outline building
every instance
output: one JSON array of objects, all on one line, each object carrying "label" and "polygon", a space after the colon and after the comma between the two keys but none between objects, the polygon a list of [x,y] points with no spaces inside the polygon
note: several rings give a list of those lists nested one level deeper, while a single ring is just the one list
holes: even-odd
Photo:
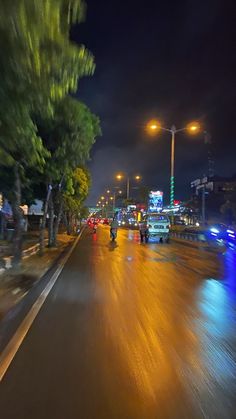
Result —
[{"label": "building", "polygon": [[205,187],[205,191],[209,193],[212,193],[216,195],[221,195],[221,196],[223,200],[227,200],[236,199],[236,175],[232,177],[225,177],[215,176],[211,178],[205,177],[194,180],[196,181],[191,182],[191,186],[194,190],[194,194],[199,196],[202,192],[203,187]]}]

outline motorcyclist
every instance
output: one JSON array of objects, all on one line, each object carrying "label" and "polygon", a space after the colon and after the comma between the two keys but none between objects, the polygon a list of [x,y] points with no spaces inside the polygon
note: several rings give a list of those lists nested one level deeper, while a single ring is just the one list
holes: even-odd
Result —
[{"label": "motorcyclist", "polygon": [[97,224],[96,220],[94,220],[93,227],[93,232],[94,234],[97,232],[98,222]]},{"label": "motorcyclist", "polygon": [[119,226],[117,219],[114,216],[110,226],[111,227],[110,230],[110,234],[112,241],[116,241],[115,240],[117,236],[117,230]]}]

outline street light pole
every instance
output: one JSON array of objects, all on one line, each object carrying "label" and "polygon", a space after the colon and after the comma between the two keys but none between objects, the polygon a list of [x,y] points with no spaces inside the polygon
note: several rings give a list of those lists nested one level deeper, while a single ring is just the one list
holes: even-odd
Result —
[{"label": "street light pole", "polygon": [[202,188],[202,224],[205,225],[206,219],[206,213],[205,196],[206,192],[205,183]]},{"label": "street light pole", "polygon": [[173,125],[171,128],[171,133],[172,137],[171,144],[171,167],[170,186],[170,207],[173,208],[174,204],[175,185],[175,176],[174,172],[175,166],[175,139],[176,127]]},{"label": "street light pole", "polygon": [[156,131],[161,130],[171,133],[171,164],[170,185],[170,208],[174,208],[175,188],[175,172],[174,174],[175,168],[175,137],[176,133],[187,130],[193,134],[198,132],[199,130],[199,124],[195,122],[193,123],[188,124],[187,126],[177,130],[174,124],[171,128],[166,128],[162,126],[161,125],[158,121],[153,120],[152,119],[147,126],[148,131],[153,135]]},{"label": "street light pole", "polygon": [[[130,176],[127,174],[124,175],[120,174],[115,177],[119,180],[122,180],[124,177],[126,180],[126,195],[127,201],[130,197]],[[137,175],[133,178],[140,181],[141,177],[140,175]]]},{"label": "street light pole", "polygon": [[130,193],[130,179],[128,175],[127,177],[127,201],[129,199]]}]

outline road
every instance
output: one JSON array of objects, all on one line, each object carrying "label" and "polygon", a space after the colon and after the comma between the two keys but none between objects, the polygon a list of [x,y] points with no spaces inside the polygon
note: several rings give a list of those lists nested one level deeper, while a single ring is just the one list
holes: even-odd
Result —
[{"label": "road", "polygon": [[107,227],[99,227],[96,236],[86,231],[72,254],[18,351],[0,385],[0,419],[153,419],[236,418],[236,255],[229,251],[219,255],[202,249],[172,243],[168,245],[139,244],[137,232],[119,230],[117,245],[109,243],[109,231]]}]

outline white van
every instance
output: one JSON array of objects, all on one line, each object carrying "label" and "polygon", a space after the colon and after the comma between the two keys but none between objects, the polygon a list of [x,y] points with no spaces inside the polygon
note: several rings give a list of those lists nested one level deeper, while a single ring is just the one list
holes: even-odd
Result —
[{"label": "white van", "polygon": [[152,238],[152,237],[157,239],[161,242],[169,242],[170,225],[170,221],[168,216],[164,214],[158,213],[148,213],[146,216],[146,221],[148,229],[149,237]]}]

